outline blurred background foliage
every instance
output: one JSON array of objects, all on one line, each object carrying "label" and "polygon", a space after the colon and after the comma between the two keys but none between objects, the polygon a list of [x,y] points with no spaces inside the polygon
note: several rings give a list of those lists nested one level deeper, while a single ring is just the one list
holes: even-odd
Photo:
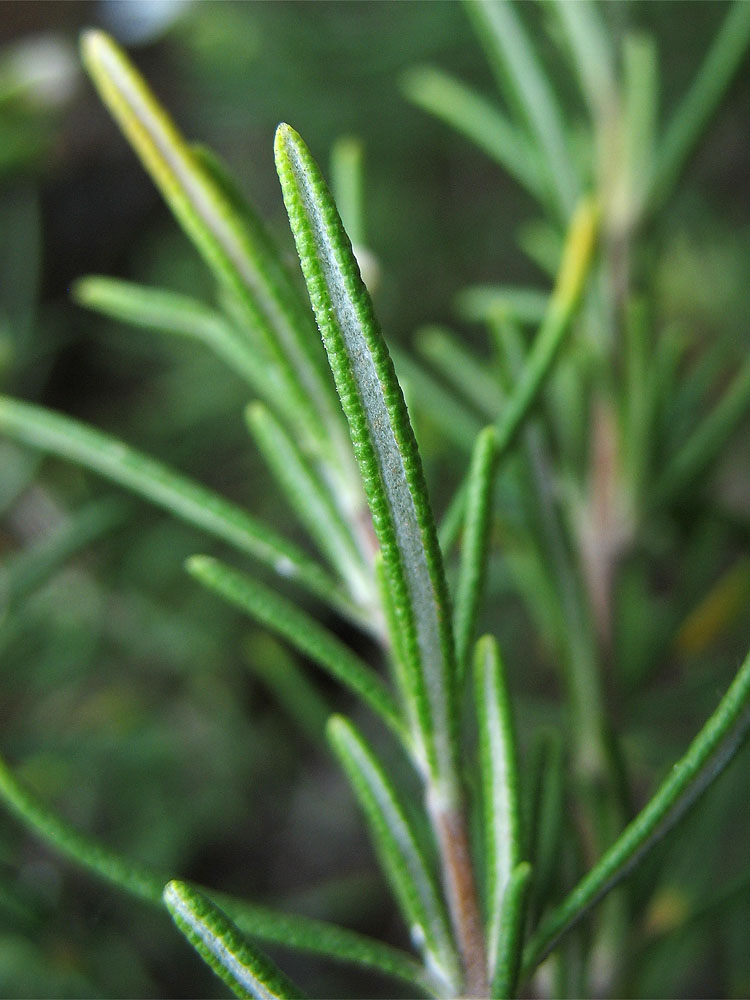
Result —
[{"label": "blurred background foliage", "polygon": [[[221,153],[281,243],[292,250],[270,149],[278,120],[293,123],[323,163],[337,137],[354,133],[365,143],[367,243],[380,264],[376,303],[389,342],[407,351],[418,326],[443,322],[486,353],[479,325],[456,320],[455,297],[468,284],[544,285],[544,275],[517,245],[533,216],[531,200],[482,153],[406,101],[398,83],[407,69],[428,60],[491,95],[492,79],[460,3],[252,2],[103,0],[97,3],[5,2],[0,16],[0,381],[4,390],[82,417],[193,474],[295,534],[243,429],[244,386],[196,345],[155,337],[77,310],[67,294],[75,278],[94,271],[209,296],[209,278],[78,69],[76,40],[82,26],[101,26],[122,40],[185,132]],[[65,463],[40,458],[0,440],[0,652],[2,748],[30,783],[74,823],[135,858],[221,888],[354,926],[394,941],[401,937],[348,793],[318,742],[321,705],[313,700],[300,728],[268,681],[283,676],[290,654],[185,579],[182,559],[207,545],[200,535]],[[735,435],[716,473],[648,544],[655,571],[645,595],[637,553],[621,567],[617,597],[622,701],[615,706],[639,796],[695,733],[748,644],[750,494],[748,434]],[[0,996],[197,996],[220,990],[163,918],[82,877],[4,816],[0,818]],[[703,357],[704,382],[672,397],[685,411],[668,421],[674,449],[725,365],[739,366],[748,348],[747,297],[750,257],[750,67],[745,63],[671,202],[652,224],[642,280],[660,327],[685,330],[688,359]],[[650,867],[659,889],[634,937],[631,995],[742,996],[750,992],[747,772],[747,751]],[[556,722],[557,680],[499,555],[494,556],[485,624],[498,632],[510,670],[522,738]],[[727,9],[725,3],[613,2],[604,6],[615,35],[637,25],[657,38],[664,115],[676,105]],[[284,956],[285,967],[317,996],[393,995],[394,987],[316,962]],[[466,460],[415,407],[436,508],[441,511]],[[570,107],[578,101],[551,37],[554,28],[540,3],[522,13]],[[315,694],[340,707],[349,704],[315,675]]]}]

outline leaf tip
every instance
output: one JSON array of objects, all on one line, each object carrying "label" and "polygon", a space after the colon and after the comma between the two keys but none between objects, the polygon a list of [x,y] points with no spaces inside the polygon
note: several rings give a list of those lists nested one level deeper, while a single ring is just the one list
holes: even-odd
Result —
[{"label": "leaf tip", "polygon": [[337,746],[348,731],[348,724],[346,718],[339,714],[334,713],[330,715],[326,723],[326,735],[329,741],[333,746]]},{"label": "leaf tip", "polygon": [[288,123],[280,122],[276,129],[274,141],[274,148],[277,160],[280,156],[284,157],[288,155],[289,147],[295,143],[300,138],[297,132]]},{"label": "leaf tip", "polygon": [[203,555],[193,555],[186,560],[184,565],[188,573],[192,576],[202,578],[206,572],[214,563],[213,557]]},{"label": "leaf tip", "polygon": [[254,400],[245,407],[244,414],[245,421],[247,425],[251,430],[256,427],[265,417],[268,412],[267,407],[260,401]]}]

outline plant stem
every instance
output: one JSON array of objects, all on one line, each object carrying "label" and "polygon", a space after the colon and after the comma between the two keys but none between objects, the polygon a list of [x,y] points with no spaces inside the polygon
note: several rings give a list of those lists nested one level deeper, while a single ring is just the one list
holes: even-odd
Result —
[{"label": "plant stem", "polygon": [[428,792],[427,805],[432,825],[436,835],[441,858],[448,905],[464,968],[464,993],[465,997],[480,998],[489,997],[485,941],[471,856],[465,812],[460,806],[450,805],[446,806]]}]

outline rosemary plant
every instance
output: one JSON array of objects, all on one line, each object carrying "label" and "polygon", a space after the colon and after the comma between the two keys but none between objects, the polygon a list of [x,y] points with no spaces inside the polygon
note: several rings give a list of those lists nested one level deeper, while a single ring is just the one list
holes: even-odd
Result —
[{"label": "rosemary plant", "polygon": [[[103,276],[83,278],[74,298],[89,309],[148,329],[198,340],[243,379],[253,400],[246,412],[248,429],[278,486],[318,553],[315,558],[239,505],[106,433],[30,403],[0,397],[0,431],[19,444],[78,464],[162,508],[277,575],[301,594],[299,604],[241,568],[201,553],[186,562],[192,580],[278,636],[326,673],[373,717],[366,734],[351,718],[335,714],[326,720],[327,743],[351,784],[411,943],[402,949],[329,923],[268,909],[130,862],[52,812],[6,763],[0,763],[0,795],[10,810],[69,859],[170,916],[187,940],[238,997],[296,997],[304,994],[260,948],[279,945],[370,968],[418,996],[510,998],[525,990],[606,994],[621,987],[627,929],[637,914],[616,887],[677,822],[735,754],[750,728],[750,657],[745,660],[711,716],[640,811],[622,793],[622,762],[605,691],[616,643],[614,616],[617,570],[647,524],[664,516],[710,464],[750,404],[748,364],[733,378],[722,399],[655,474],[659,384],[648,371],[670,363],[636,299],[638,241],[644,225],[666,200],[750,40],[750,4],[732,6],[681,106],[659,136],[656,110],[657,60],[651,39],[627,35],[620,58],[594,3],[552,3],[558,39],[575,75],[588,113],[582,156],[574,154],[566,119],[511,0],[466,0],[468,8],[508,111],[434,67],[416,68],[403,81],[408,98],[449,123],[494,158],[537,202],[544,220],[524,235],[525,247],[550,274],[549,289],[475,287],[461,294],[462,314],[486,325],[495,358],[487,363],[441,329],[425,330],[418,343],[425,358],[452,386],[439,388],[433,374],[409,359],[396,357],[416,411],[429,414],[463,453],[466,475],[438,529],[409,412],[354,251],[322,172],[294,128],[280,124],[273,149],[283,197],[312,311],[265,229],[214,155],[186,141],[122,51],[100,31],[83,36],[83,61],[97,90],[217,282],[217,305]],[[496,637],[477,634],[493,547],[494,485],[500,478],[522,501],[526,562],[518,568],[518,587],[562,669],[571,764],[567,781],[590,862],[565,849],[565,879],[548,831],[563,828],[560,756],[542,746],[539,769],[522,767],[506,670]],[[334,159],[335,185],[361,259],[362,203],[356,147],[343,145]],[[385,674],[305,609],[311,600],[369,636],[382,652]],[[587,959],[577,981],[562,975],[570,931],[606,897],[586,927]],[[106,508],[84,534],[62,546],[59,559],[108,529],[119,511]],[[275,681],[298,706],[308,690],[294,670]],[[423,791],[417,809],[405,800],[403,769],[411,768]]]}]

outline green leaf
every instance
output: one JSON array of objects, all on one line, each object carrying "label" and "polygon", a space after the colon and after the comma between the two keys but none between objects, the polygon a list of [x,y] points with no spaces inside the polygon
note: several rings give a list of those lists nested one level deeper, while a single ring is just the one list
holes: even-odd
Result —
[{"label": "green leaf", "polygon": [[506,894],[512,876],[520,860],[521,849],[516,752],[510,704],[503,665],[497,644],[492,636],[486,635],[477,643],[474,667],[475,694],[479,739],[479,756],[482,779],[484,816],[484,847],[486,860],[488,925],[487,929],[489,978],[493,979],[497,973],[498,955],[503,945],[502,922]]},{"label": "green leaf", "polygon": [[540,64],[520,19],[509,0],[465,0],[467,10],[487,54],[491,69],[514,111],[522,120],[537,149],[539,158],[545,169],[546,188],[559,220],[566,224],[578,201],[580,185],[566,137],[564,118],[549,82],[549,77]]},{"label": "green leaf", "polygon": [[559,905],[551,911],[534,934],[524,954],[524,975],[528,976],[551,950],[562,935],[631,871],[651,848],[676,825],[686,812],[722,771],[743,743],[750,729],[750,655],[748,655],[729,688],[715,711],[692,742],[687,752],[670,770],[668,775],[656,793],[599,861]]},{"label": "green leaf", "polygon": [[456,590],[454,617],[454,625],[459,673],[459,683],[465,671],[470,649],[474,635],[485,577],[490,545],[490,521],[495,464],[497,456],[497,433],[495,427],[487,427],[478,436],[473,450],[467,483],[466,512],[458,580]]},{"label": "green leaf", "polygon": [[357,623],[368,627],[366,620],[333,579],[315,562],[264,524],[254,519],[241,508],[199,484],[146,456],[117,439],[69,418],[36,406],[0,396],[0,431],[29,446],[75,462],[130,490],[185,521],[228,543],[274,569],[277,573],[294,581]]},{"label": "green leaf", "polygon": [[643,211],[653,175],[659,98],[658,55],[653,37],[641,34],[630,34],[625,37],[623,56],[624,80],[624,104],[625,152],[626,200],[624,219],[618,220],[624,228],[632,228],[638,222]]},{"label": "green leaf", "polygon": [[615,62],[607,30],[600,15],[599,8],[592,0],[576,0],[572,3],[565,0],[555,0],[553,6],[563,30],[571,66],[578,76],[581,92],[594,119],[606,121],[607,117],[616,114],[617,91],[614,66]]},{"label": "green leaf", "polygon": [[712,44],[695,79],[669,124],[659,144],[649,201],[652,208],[656,207],[669,195],[708,122],[716,109],[746,53],[750,37],[750,6],[742,0],[735,0]]},{"label": "green leaf", "polygon": [[409,708],[419,765],[431,776],[436,794],[450,804],[458,798],[454,651],[446,582],[421,464],[400,387],[349,242],[323,178],[299,136],[288,125],[280,125],[276,137],[276,162],[286,205],[311,300],[349,426],[396,608],[400,609],[405,625],[409,674],[405,701]]},{"label": "green leaf", "polygon": [[355,603],[368,609],[368,613],[377,619],[377,607],[373,590],[372,570],[366,566],[363,554],[358,548],[349,526],[331,498],[330,490],[281,425],[261,403],[254,403],[246,411],[246,421],[272,473],[288,499],[292,508],[322,553],[346,582]]},{"label": "green leaf", "polygon": [[165,880],[144,866],[125,860],[85,835],[79,833],[39,800],[13,773],[4,760],[0,757],[0,796],[8,808],[25,824],[67,856],[71,857],[84,867],[94,871],[107,881],[123,888],[132,895],[146,902],[159,903]]},{"label": "green leaf", "polygon": [[[380,973],[400,979],[423,993],[434,995],[436,987],[432,979],[410,955],[396,948],[352,931],[318,920],[284,913],[251,904],[237,898],[198,887],[213,898],[231,917],[242,932],[264,941],[367,967]],[[163,888],[168,878],[117,854],[93,839],[79,832],[38,799],[38,797],[16,777],[0,757],[0,796],[11,811],[40,838],[66,857],[103,880],[147,903],[161,906]]]},{"label": "green leaf", "polygon": [[215,592],[233,605],[271,629],[364,701],[402,740],[408,741],[396,703],[381,678],[355,654],[323,626],[294,604],[247,575],[235,570],[215,559],[205,556],[193,556],[186,564],[189,573],[202,584]]},{"label": "green leaf", "polygon": [[423,66],[408,70],[401,80],[401,87],[407,98],[419,107],[445,122],[467,138],[503,167],[519,184],[540,200],[545,200],[545,187],[542,177],[544,170],[535,150],[523,133],[510,122],[494,104],[465,84],[439,69]]},{"label": "green leaf", "polygon": [[443,905],[432,873],[423,855],[393,786],[371,749],[349,721],[339,716],[333,716],[328,723],[329,740],[347,775],[368,822],[372,838],[383,868],[392,886],[408,924],[414,944],[424,951],[427,967],[439,975],[449,989],[456,989],[460,980],[457,959]]},{"label": "green leaf", "polygon": [[502,908],[498,924],[498,945],[494,976],[491,985],[491,997],[495,1000],[508,1000],[516,995],[522,955],[524,926],[526,913],[526,906],[532,873],[532,869],[528,862],[520,862],[513,871],[508,881],[502,903]]},{"label": "green leaf", "polygon": [[190,338],[204,344],[218,356],[237,374],[249,383],[260,396],[272,396],[266,368],[258,354],[225,318],[202,303],[187,296],[159,289],[154,289],[130,282],[98,276],[90,276],[76,281],[72,290],[73,298],[81,305],[122,322],[149,329]]},{"label": "green leaf", "polygon": [[216,177],[215,163],[190,147],[123,52],[101,31],[86,31],[82,38],[82,59],[101,96],[184,229],[224,288],[234,297],[248,328],[261,340],[271,364],[266,375],[278,395],[277,402],[294,423],[306,449],[315,455],[328,452],[329,430],[340,423],[330,385],[322,378],[317,337],[259,222],[246,212],[239,213],[236,198],[228,193],[225,177]]},{"label": "green leaf", "polygon": [[[598,211],[593,201],[584,198],[574,214],[567,233],[553,294],[548,300],[544,319],[526,359],[523,369],[516,379],[497,420],[497,465],[506,457],[538,399],[571,326],[579,300],[592,265],[598,227]],[[446,553],[456,541],[463,521],[468,490],[465,482],[458,487],[441,527],[440,543]]]},{"label": "green leaf", "polygon": [[598,228],[598,209],[592,200],[584,199],[575,211],[568,230],[554,290],[543,322],[530,349],[525,366],[498,420],[498,451],[500,456],[505,454],[513,442],[517,433],[537,399],[569,330],[592,264]]},{"label": "green leaf", "polygon": [[163,900],[177,926],[200,956],[229,987],[237,997],[261,1000],[295,1000],[303,997],[301,991],[262,953],[247,942],[234,924],[215,904],[187,883],[173,880],[164,887]]}]

